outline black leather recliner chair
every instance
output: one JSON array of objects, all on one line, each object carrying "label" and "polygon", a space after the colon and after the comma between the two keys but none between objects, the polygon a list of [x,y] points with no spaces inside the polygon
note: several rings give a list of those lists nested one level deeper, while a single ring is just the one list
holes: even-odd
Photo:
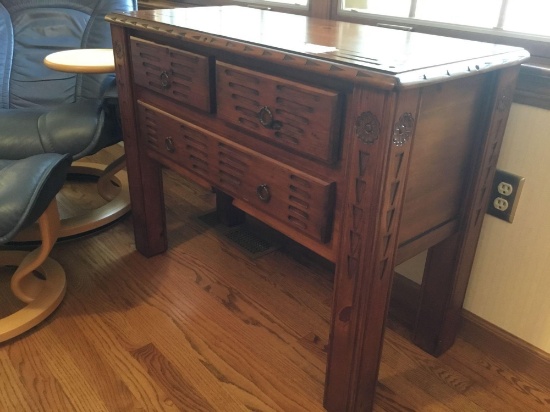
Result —
[{"label": "black leather recliner chair", "polygon": [[[103,16],[114,10],[133,10],[137,8],[136,0],[0,0],[0,158],[15,160],[41,153],[70,154],[73,161],[92,154],[106,147],[121,142],[121,134],[117,119],[115,75],[81,74],[65,73],[48,69],[43,62],[44,57],[53,52],[77,48],[112,48],[110,28]],[[73,164],[72,173],[81,173],[99,176],[98,192],[110,202],[84,216],[71,217],[62,221],[60,237],[66,237],[91,230],[111,222],[123,215],[130,209],[126,174],[121,170],[125,163],[119,160],[115,166],[107,167],[108,175],[103,175],[104,166],[88,164],[75,168],[78,162]],[[35,229],[22,232],[17,240],[35,240],[39,235]]]},{"label": "black leather recliner chair", "polygon": [[0,343],[10,339],[37,325],[57,308],[65,293],[66,283],[64,271],[58,263],[47,257],[56,240],[59,229],[59,217],[55,197],[65,180],[71,161],[70,155],[51,154],[47,153],[32,156],[19,160],[0,160],[0,245],[7,243],[23,229],[38,220],[40,229],[42,244],[31,252],[5,250],[0,252],[0,265],[14,266],[18,267],[11,277],[11,289],[15,297],[27,305],[0,320]]}]

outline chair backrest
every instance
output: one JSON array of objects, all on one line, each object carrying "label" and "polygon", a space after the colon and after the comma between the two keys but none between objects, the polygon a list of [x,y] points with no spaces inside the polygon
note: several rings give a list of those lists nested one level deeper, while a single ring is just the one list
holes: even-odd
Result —
[{"label": "chair backrest", "polygon": [[109,24],[104,19],[105,15],[115,10],[136,10],[136,0],[0,0],[0,109],[39,108],[47,108],[74,101],[80,98],[94,98],[99,96],[101,85],[105,75],[79,75],[59,72],[46,68],[43,63],[44,57],[50,53],[73,48],[111,48],[112,44]]}]

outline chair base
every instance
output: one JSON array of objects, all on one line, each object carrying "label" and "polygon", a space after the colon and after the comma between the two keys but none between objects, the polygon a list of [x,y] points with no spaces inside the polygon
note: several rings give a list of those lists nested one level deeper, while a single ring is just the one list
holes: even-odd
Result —
[{"label": "chair base", "polygon": [[[97,230],[112,223],[122,217],[130,211],[130,200],[128,180],[126,171],[101,164],[78,161],[72,164],[69,173],[93,176],[99,178],[98,185],[98,193],[108,202],[100,207],[80,215],[67,217],[62,219],[58,238],[61,239],[75,237],[89,233]],[[13,243],[24,242],[36,242],[40,240],[40,231],[37,224],[30,226],[19,233],[12,241]],[[123,158],[120,164],[123,164]]]},{"label": "chair base", "polygon": [[[33,273],[29,274],[25,279],[27,287],[38,291],[37,296],[29,303],[25,307],[10,315],[0,319],[0,342],[4,342],[25,332],[37,325],[52,313],[60,304],[65,294],[66,288],[66,281],[65,272],[58,262],[48,257],[36,270],[44,279],[39,278]],[[0,261],[1,265],[19,266],[28,254],[28,252],[20,251],[0,251]]]}]

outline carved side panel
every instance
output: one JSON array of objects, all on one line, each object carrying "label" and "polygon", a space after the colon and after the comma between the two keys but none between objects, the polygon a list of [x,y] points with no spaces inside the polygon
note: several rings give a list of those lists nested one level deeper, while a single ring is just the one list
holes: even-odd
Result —
[{"label": "carved side panel", "polygon": [[519,70],[517,65],[492,74],[492,79],[485,84],[486,106],[477,131],[478,135],[477,144],[473,151],[472,169],[469,178],[470,184],[465,195],[467,200],[460,224],[460,231],[454,236],[432,247],[429,251],[423,281],[422,293],[419,312],[413,339],[416,344],[431,354],[438,355],[444,352],[454,343],[460,323],[462,307],[468,284],[483,221],[485,214],[504,133],[508,118],[514,88]]},{"label": "carved side panel", "polygon": [[349,136],[353,141],[350,161],[348,165],[349,181],[341,250],[338,262],[335,284],[335,295],[325,397],[325,405],[328,410],[368,410],[376,381],[381,347],[388,295],[392,277],[402,205],[418,103],[418,92],[413,91],[400,94],[399,100],[395,94],[367,91],[361,91],[354,96],[357,111],[352,132]]}]

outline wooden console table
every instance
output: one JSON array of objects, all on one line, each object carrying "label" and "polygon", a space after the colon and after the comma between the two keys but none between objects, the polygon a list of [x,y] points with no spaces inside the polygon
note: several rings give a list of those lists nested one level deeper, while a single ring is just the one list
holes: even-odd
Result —
[{"label": "wooden console table", "polygon": [[216,189],[224,204],[252,215],[336,264],[333,306],[324,403],[329,411],[364,411],[372,408],[394,266],[422,251],[429,249],[414,335],[415,344],[437,356],[453,344],[457,326],[520,65],[529,55],[522,49],[305,17],[233,6],[112,13],[106,19],[111,23],[133,213],[136,248],[147,257],[167,250],[161,167],[168,167],[197,182]]}]

